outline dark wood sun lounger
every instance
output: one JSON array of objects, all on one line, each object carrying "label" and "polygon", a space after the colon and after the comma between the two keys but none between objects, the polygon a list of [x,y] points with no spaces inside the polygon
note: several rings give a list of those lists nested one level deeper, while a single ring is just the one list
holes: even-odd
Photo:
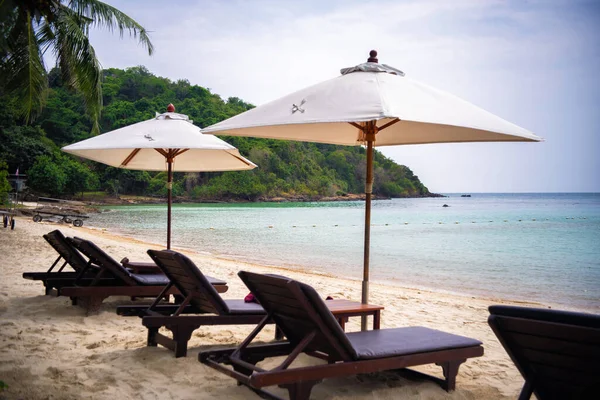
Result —
[{"label": "dark wood sun lounger", "polygon": [[[174,351],[176,357],[187,356],[187,344],[193,331],[201,326],[212,325],[227,325],[258,324],[266,314],[264,310],[258,303],[246,303],[242,300],[229,300],[223,299],[210,281],[189,258],[182,254],[168,250],[162,251],[148,250],[148,254],[170,280],[169,288],[173,286],[179,291],[184,299],[179,305],[160,305],[157,299],[150,307],[136,306],[121,306],[117,308],[117,313],[121,315],[142,315],[142,323],[148,330],[147,346],[156,346],[160,344]],[[172,332],[172,339],[158,332],[160,327],[165,327]],[[210,315],[185,315],[187,314],[212,314]]]},{"label": "dark wood sun lounger", "polygon": [[490,315],[487,321],[525,380],[525,383],[518,400],[529,399],[534,392],[538,400],[568,400],[600,398],[600,315],[543,309],[496,305],[489,308]]},{"label": "dark wood sun lounger", "polygon": [[[83,254],[89,258],[90,262],[98,266],[100,270],[95,276],[93,281],[88,286],[81,286],[63,287],[60,294],[74,299],[74,303],[83,298],[85,307],[90,311],[96,311],[105,298],[112,296],[144,297],[163,298],[169,295],[179,295],[178,291],[170,285],[170,279],[163,274],[136,274],[125,268],[92,242],[81,238],[67,238],[67,241]],[[225,281],[209,277],[210,282],[217,291],[225,292],[228,288]],[[106,276],[110,276],[115,279],[115,285],[96,285],[96,282]]]},{"label": "dark wood sun lounger", "polygon": [[[46,272],[25,272],[22,276],[26,279],[40,281],[44,284],[46,296],[54,289],[60,290],[62,286],[72,286],[75,284],[83,286],[91,282],[99,270],[99,267],[90,263],[68,242],[63,234],[59,230],[55,230],[43,235],[44,239],[54,248],[59,255],[58,257]],[[115,280],[111,277],[107,277],[102,280],[102,284]],[[72,267],[69,271],[64,269],[68,266]]]},{"label": "dark wood sun lounger", "polygon": [[[279,398],[262,388],[277,385],[287,389],[291,400],[309,399],[313,386],[327,378],[398,369],[419,365],[434,363],[441,365],[445,378],[441,385],[449,391],[454,389],[459,366],[469,358],[483,355],[482,343],[473,339],[423,327],[411,327],[344,333],[325,303],[311,286],[290,279],[257,274],[243,271],[238,274],[268,313],[266,317],[237,348],[200,352],[199,361],[232,377],[265,398]],[[271,319],[283,332],[287,340],[270,344],[249,346],[256,336]],[[300,353],[324,359],[328,363],[304,367],[295,367],[291,365]],[[255,365],[264,359],[277,356],[288,356],[278,367],[266,370]],[[228,363],[232,368],[223,365]]]},{"label": "dark wood sun lounger", "polygon": [[[60,230],[55,230],[43,235],[44,239],[52,246],[59,255],[58,257],[46,272],[26,272],[22,274],[23,278],[31,280],[40,281],[44,284],[46,295],[50,294],[52,289],[56,289],[59,296],[60,294],[60,288],[67,286],[86,286],[93,282],[97,286],[117,285],[119,281],[110,275],[106,275],[95,281],[96,274],[101,270],[98,266],[85,259],[81,253],[69,243]],[[135,273],[162,273],[154,263],[138,262],[131,262],[125,257],[121,262],[126,268]],[[65,270],[68,265],[72,269]]]}]

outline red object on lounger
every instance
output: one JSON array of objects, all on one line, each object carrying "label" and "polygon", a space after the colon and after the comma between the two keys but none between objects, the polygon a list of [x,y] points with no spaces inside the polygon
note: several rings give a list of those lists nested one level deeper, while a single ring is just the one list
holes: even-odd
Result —
[{"label": "red object on lounger", "polygon": [[252,293],[249,293],[249,294],[245,296],[244,301],[246,303],[258,303],[258,302],[255,297]]}]

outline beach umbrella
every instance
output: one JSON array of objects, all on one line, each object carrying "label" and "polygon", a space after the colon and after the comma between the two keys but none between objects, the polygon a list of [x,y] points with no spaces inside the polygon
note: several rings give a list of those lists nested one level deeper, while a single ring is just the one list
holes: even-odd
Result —
[{"label": "beach umbrella", "polygon": [[342,69],[340,76],[303,89],[203,129],[206,133],[316,142],[343,145],[355,145],[366,146],[367,156],[365,195],[366,201],[364,243],[362,302],[366,304],[368,299],[371,198],[373,179],[373,146],[463,142],[490,142],[541,141],[539,137],[524,129],[452,95],[406,77],[402,71],[378,62],[376,51],[371,51],[367,62],[354,67]]},{"label": "beach umbrella", "polygon": [[105,133],[62,148],[65,152],[115,167],[136,170],[162,171],[166,170],[168,174],[167,183],[168,203],[167,226],[167,249],[171,248],[171,236],[172,177],[174,172],[226,171],[254,169],[256,165],[242,156],[236,148],[211,134],[203,134],[198,127],[194,125],[187,115],[175,113],[175,107],[170,103],[166,112],[151,119]]}]

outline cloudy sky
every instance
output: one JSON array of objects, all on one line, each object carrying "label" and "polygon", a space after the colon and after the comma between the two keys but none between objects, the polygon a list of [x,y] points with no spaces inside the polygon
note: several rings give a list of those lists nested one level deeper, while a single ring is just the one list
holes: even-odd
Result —
[{"label": "cloudy sky", "polygon": [[304,87],[338,76],[340,68],[365,62],[371,48],[379,51],[379,61],[402,70],[410,77],[454,94],[531,131],[546,139],[541,143],[440,144],[386,147],[378,149],[397,162],[409,166],[432,192],[600,192],[600,2],[572,0],[497,1],[491,0],[417,1],[287,0],[225,1],[212,0],[184,1],[106,0],[112,5],[128,14],[149,30],[156,52],[151,58],[135,40],[96,30],[90,35],[103,68],[143,65],[156,75],[174,79],[188,79],[191,83],[207,87],[225,99],[233,95],[258,106]]}]

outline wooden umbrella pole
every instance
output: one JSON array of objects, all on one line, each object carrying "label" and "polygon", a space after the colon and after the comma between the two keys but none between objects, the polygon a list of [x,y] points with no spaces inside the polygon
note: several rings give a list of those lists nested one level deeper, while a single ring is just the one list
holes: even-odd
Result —
[{"label": "wooden umbrella pole", "polygon": [[[364,249],[363,274],[362,291],[362,296],[361,300],[362,304],[368,304],[369,292],[369,274],[370,252],[370,237],[371,215],[371,201],[373,181],[373,145],[375,140],[376,128],[375,121],[370,121],[366,123],[365,130],[365,136],[367,143],[367,159],[365,189],[365,204]],[[366,316],[361,316],[361,330],[367,330],[367,321]]]},{"label": "wooden umbrella pole", "polygon": [[172,194],[172,186],[173,174],[172,169],[173,159],[170,154],[167,159],[168,167],[168,174],[167,187],[168,201],[167,224],[167,250],[170,250],[171,246],[171,216]]}]

